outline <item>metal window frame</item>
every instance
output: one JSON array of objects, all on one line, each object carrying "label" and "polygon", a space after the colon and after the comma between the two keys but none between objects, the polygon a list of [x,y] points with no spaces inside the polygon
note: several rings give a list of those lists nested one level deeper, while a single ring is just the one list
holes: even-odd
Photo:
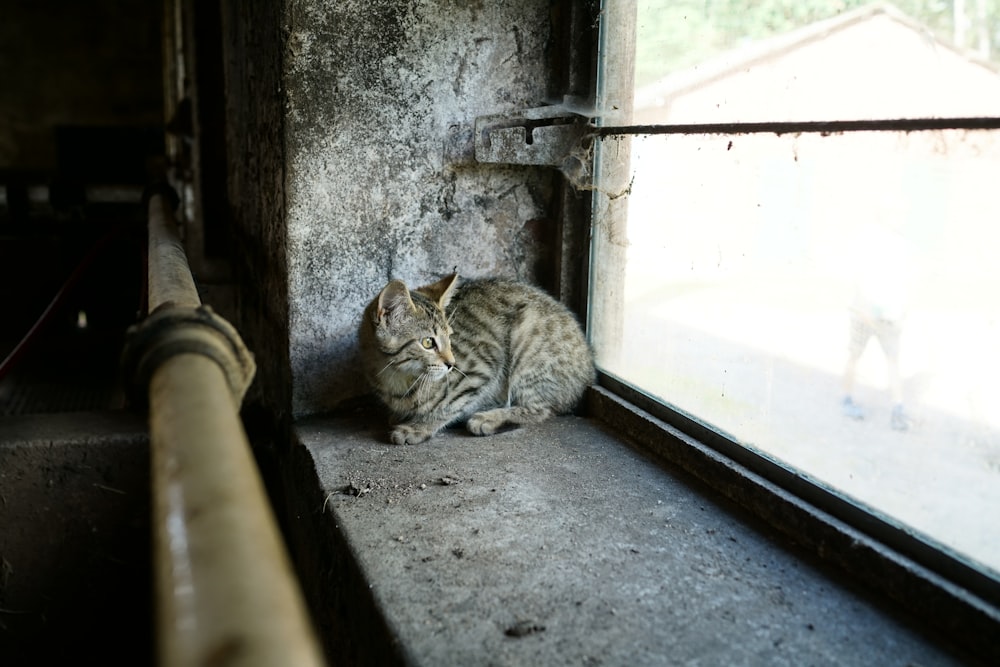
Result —
[{"label": "metal window frame", "polygon": [[[599,371],[598,385],[588,394],[588,414],[610,425],[655,458],[690,475],[757,518],[808,553],[836,567],[880,597],[890,600],[939,638],[972,659],[1000,665],[1000,582],[954,551],[907,528],[793,468],[742,445],[703,422],[668,405],[605,371]],[[905,118],[815,121],[640,125],[612,124],[599,117],[593,121],[595,194],[587,222],[591,239],[584,290],[587,295],[588,332],[593,340],[609,334],[591,316],[592,303],[599,291],[606,310],[620,286],[601,284],[606,280],[593,267],[597,252],[593,240],[627,218],[625,204],[609,193],[627,190],[629,175],[614,172],[609,186],[599,180],[616,170],[602,154],[603,138],[625,143],[633,135],[677,135],[818,134],[822,136],[856,132],[920,132],[945,130],[1000,131],[1000,117]],[[609,81],[608,68],[620,72],[630,61],[607,64],[607,24],[616,22],[627,30],[635,21],[635,3],[603,0],[595,86],[597,109],[615,109],[626,119],[631,107],[625,87]]]}]

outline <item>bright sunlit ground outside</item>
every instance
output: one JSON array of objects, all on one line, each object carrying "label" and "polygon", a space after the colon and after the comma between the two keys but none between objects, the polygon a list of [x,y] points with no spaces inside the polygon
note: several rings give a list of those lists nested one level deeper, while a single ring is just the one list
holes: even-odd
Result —
[{"label": "bright sunlit ground outside", "polygon": [[[629,214],[623,346],[617,358],[601,360],[609,371],[748,444],[1000,571],[1000,526],[985,508],[1000,506],[1000,310],[1000,267],[993,257],[1000,235],[987,181],[1000,167],[996,157],[964,173],[935,173],[931,183],[920,177],[891,195],[876,185],[894,179],[865,162],[865,153],[837,153],[845,138],[779,139],[772,137],[744,137],[733,142],[715,137],[637,139],[632,145],[635,170]],[[884,287],[898,318],[900,375],[906,423],[893,425],[887,358],[875,335],[865,344],[850,394],[860,414],[845,411],[845,372],[850,340],[852,306],[859,288],[877,292]],[[782,173],[777,191],[765,183],[772,178],[762,161]],[[865,137],[849,137],[860,148]],[[815,177],[831,188],[816,188]],[[719,192],[708,184],[727,183]],[[836,169],[838,177],[818,175]]]},{"label": "bright sunlit ground outside", "polygon": [[[759,451],[1000,574],[1000,526],[992,509],[1000,506],[1000,248],[1000,204],[993,193],[1000,168],[1000,141],[993,132],[949,131],[903,133],[707,135],[634,137],[631,152],[632,183],[628,204],[622,340],[596,352],[602,368]],[[694,122],[677,115],[682,110],[712,107],[741,120],[741,108],[762,113],[751,86],[732,98],[700,90],[687,71],[682,89],[662,81],[656,90],[637,91],[637,115],[646,114],[642,122]],[[792,91],[811,75],[791,61],[797,52],[786,45],[778,56],[738,69],[743,76],[781,73],[771,89]],[[993,89],[970,91],[970,96],[1000,95],[1000,75],[978,63],[965,64],[948,50],[949,78],[994,77]],[[859,79],[838,82],[826,74],[806,87],[815,99],[824,89],[843,97]],[[771,98],[776,110],[809,116],[807,102]],[[863,25],[905,37],[909,24]],[[865,99],[863,117],[879,117],[870,99]],[[827,30],[819,42],[829,44],[831,34],[850,42],[844,33]],[[799,65],[808,66],[820,53],[813,51]],[[705,86],[723,86],[717,73]],[[848,363],[852,350],[859,355],[852,371]],[[898,382],[893,382],[893,360],[898,362]]]}]

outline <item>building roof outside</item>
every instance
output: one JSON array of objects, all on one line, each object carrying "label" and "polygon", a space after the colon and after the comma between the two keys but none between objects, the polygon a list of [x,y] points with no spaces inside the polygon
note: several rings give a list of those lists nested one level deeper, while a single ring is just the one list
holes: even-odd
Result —
[{"label": "building roof outside", "polygon": [[785,33],[733,49],[690,68],[680,70],[635,91],[635,123],[698,123],[968,116],[995,115],[1000,109],[1000,73],[995,66],[972,58],[932,34],[930,30],[891,4],[877,3]]}]

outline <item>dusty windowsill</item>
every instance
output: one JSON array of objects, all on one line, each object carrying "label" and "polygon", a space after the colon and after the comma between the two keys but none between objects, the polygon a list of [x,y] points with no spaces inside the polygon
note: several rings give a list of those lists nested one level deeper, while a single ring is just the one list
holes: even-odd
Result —
[{"label": "dusty windowsill", "polygon": [[385,444],[384,426],[366,414],[342,418],[315,418],[295,425],[301,448],[299,483],[319,484],[309,506],[301,508],[294,541],[299,558],[308,550],[306,579],[319,627],[332,651],[367,664],[390,657],[409,664],[738,664],[959,664],[954,657],[830,574],[781,546],[754,522],[630,449],[597,421],[571,416],[484,439],[454,429],[421,446],[397,447]]}]

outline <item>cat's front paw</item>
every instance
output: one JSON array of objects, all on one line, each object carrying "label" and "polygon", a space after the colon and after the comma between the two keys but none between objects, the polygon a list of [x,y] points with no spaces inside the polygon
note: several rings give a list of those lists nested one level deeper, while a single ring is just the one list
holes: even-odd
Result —
[{"label": "cat's front paw", "polygon": [[426,441],[434,434],[435,429],[424,425],[416,424],[401,424],[393,429],[390,434],[390,439],[393,444],[400,445],[415,445]]},{"label": "cat's front paw", "polygon": [[475,435],[491,435],[496,433],[505,424],[505,420],[496,410],[492,410],[473,414],[468,420],[466,426],[468,431]]}]

